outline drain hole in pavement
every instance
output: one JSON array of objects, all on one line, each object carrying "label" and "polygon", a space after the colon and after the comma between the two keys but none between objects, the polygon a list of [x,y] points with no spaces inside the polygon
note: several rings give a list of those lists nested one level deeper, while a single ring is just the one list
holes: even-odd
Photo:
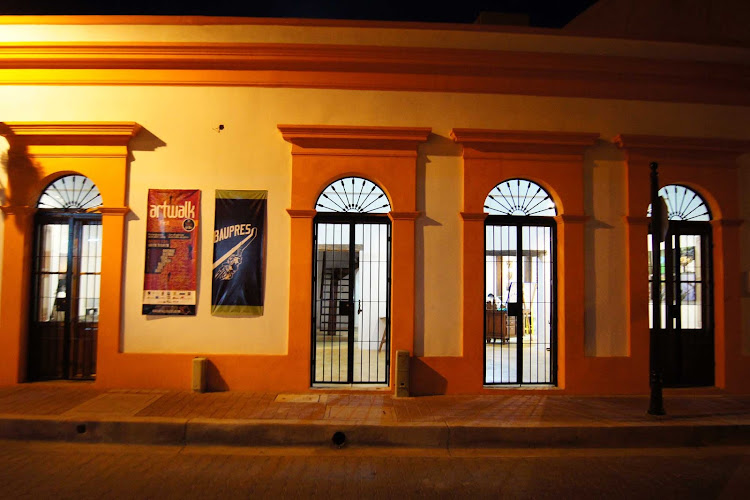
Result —
[{"label": "drain hole in pavement", "polygon": [[339,447],[341,447],[345,444],[346,440],[346,434],[340,431],[338,431],[333,434],[332,439],[333,444]]},{"label": "drain hole in pavement", "polygon": [[76,426],[76,430],[78,434],[82,434],[86,432],[86,425],[84,424],[80,424]]}]

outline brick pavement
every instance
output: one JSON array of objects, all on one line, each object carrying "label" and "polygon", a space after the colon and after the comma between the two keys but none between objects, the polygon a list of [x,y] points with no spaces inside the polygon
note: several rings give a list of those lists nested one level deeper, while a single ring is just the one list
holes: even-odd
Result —
[{"label": "brick pavement", "polygon": [[363,499],[454,498],[617,499],[669,499],[744,498],[750,486],[750,456],[747,448],[647,450],[545,450],[458,454],[412,450],[398,453],[393,450],[311,450],[136,446],[0,441],[0,497],[11,499],[81,499],[92,498],[223,499],[350,498]]},{"label": "brick pavement", "polygon": [[[340,421],[367,424],[390,423],[446,423],[483,426],[574,425],[602,424],[613,425],[649,422],[661,425],[682,425],[688,421],[709,424],[750,424],[750,396],[718,394],[691,394],[678,391],[665,392],[666,417],[655,417],[645,414],[649,399],[644,396],[618,396],[596,397],[521,393],[517,395],[431,396],[396,398],[384,393],[317,393],[301,395],[231,391],[199,394],[191,391],[99,389],[90,384],[53,382],[0,387],[0,414],[33,416],[94,415],[101,414],[140,417],[156,417],[301,421]],[[142,408],[127,402],[135,396],[146,403]]]},{"label": "brick pavement", "polygon": [[55,383],[24,384],[0,388],[0,438],[87,440],[95,442],[187,442],[227,444],[257,443],[274,444],[298,442],[302,445],[329,440],[337,426],[362,443],[395,446],[448,446],[452,444],[500,446],[519,445],[537,446],[545,442],[613,446],[627,444],[631,437],[636,443],[662,442],[668,446],[709,441],[722,444],[750,442],[750,396],[728,395],[716,391],[699,394],[676,390],[665,392],[666,417],[647,416],[648,398],[640,396],[586,397],[521,391],[517,394],[466,396],[433,396],[397,398],[382,392],[281,394],[232,391],[200,394],[187,391],[151,390],[103,390],[90,383]]}]

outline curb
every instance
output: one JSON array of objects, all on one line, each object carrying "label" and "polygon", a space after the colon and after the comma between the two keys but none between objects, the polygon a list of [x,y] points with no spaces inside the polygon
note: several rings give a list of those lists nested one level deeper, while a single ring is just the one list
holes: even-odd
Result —
[{"label": "curb", "polygon": [[298,421],[234,420],[197,418],[191,419],[154,417],[146,418],[87,418],[0,415],[0,439],[101,443],[167,445],[206,445],[271,447],[276,446],[335,447],[332,439],[335,433],[343,433],[344,445],[352,447],[388,447],[458,449],[549,448],[653,448],[750,445],[750,424],[664,425],[642,424],[613,426],[471,426],[440,423],[365,424]]},{"label": "curb", "polygon": [[0,439],[58,441],[93,443],[149,444],[162,445],[184,444],[186,419],[150,418],[106,418],[90,419],[69,417],[19,416],[11,417],[0,417]]}]

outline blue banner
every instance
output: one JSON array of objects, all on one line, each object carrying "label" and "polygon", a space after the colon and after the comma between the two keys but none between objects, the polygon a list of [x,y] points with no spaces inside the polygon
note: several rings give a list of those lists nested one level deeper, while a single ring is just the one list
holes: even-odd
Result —
[{"label": "blue banner", "polygon": [[263,314],[263,299],[264,283],[263,276],[264,262],[267,191],[216,190],[216,202],[212,278],[212,314],[226,316],[259,316]]}]

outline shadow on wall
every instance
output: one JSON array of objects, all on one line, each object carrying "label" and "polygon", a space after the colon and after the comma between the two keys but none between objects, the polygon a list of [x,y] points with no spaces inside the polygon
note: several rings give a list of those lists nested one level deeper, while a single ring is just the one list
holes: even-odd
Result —
[{"label": "shadow on wall", "polygon": [[739,176],[740,182],[738,187],[740,194],[739,198],[741,203],[740,210],[742,218],[745,222],[740,226],[741,250],[742,288],[742,352],[745,356],[750,355],[750,153],[740,157],[738,161],[739,167]]},{"label": "shadow on wall", "polygon": [[[410,365],[410,395],[414,396],[441,395],[446,393],[447,387],[447,379],[423,361],[416,357],[412,357]],[[419,380],[419,386],[416,386],[415,381]]]},{"label": "shadow on wall", "polygon": [[598,139],[593,147],[586,150],[584,157],[583,173],[584,191],[584,212],[589,218],[586,223],[584,242],[585,256],[585,262],[594,263],[585,267],[584,282],[585,303],[584,316],[584,337],[585,355],[590,356],[597,356],[597,307],[602,307],[597,299],[598,281],[596,265],[598,253],[607,249],[597,249],[597,232],[615,230],[614,226],[597,218],[599,214],[595,206],[595,197],[610,197],[612,193],[603,191],[608,186],[597,185],[595,178],[595,169],[608,167],[598,165],[597,162],[624,162],[624,155],[615,145],[610,142]]},{"label": "shadow on wall", "polygon": [[[18,144],[14,139],[15,135],[5,123],[0,122],[0,135],[4,136],[10,146],[3,155],[2,168],[7,179],[6,183],[0,187],[0,205],[27,206],[34,204],[36,200],[32,199],[32,189],[39,184],[42,177],[41,168],[29,159],[26,146]],[[16,218],[17,223],[23,224],[22,218]],[[19,227],[20,231],[25,228]]]},{"label": "shadow on wall", "polygon": [[[162,147],[166,147],[166,143],[151,132],[145,128],[141,128],[134,138],[132,138],[129,145],[127,165],[128,173],[126,176],[125,199],[130,201],[130,175],[131,163],[138,160],[133,155],[133,151],[146,151],[151,152]],[[129,241],[129,223],[140,219],[132,210],[125,216],[124,233],[124,241]],[[125,323],[125,316],[123,313],[120,320],[120,338],[119,340],[120,350],[124,349]],[[128,254],[128,245],[124,245],[123,252],[123,263],[130,262]],[[122,296],[121,310],[125,311],[125,299],[126,295],[123,290]],[[145,266],[145,254],[142,261]],[[149,316],[148,320],[156,317]],[[145,198],[142,203],[146,203]]]},{"label": "shadow on wall", "polygon": [[165,147],[166,143],[152,133],[148,129],[142,128],[130,142],[130,151],[154,151],[161,147]]},{"label": "shadow on wall", "polygon": [[415,319],[414,355],[419,356],[424,355],[425,339],[425,314],[426,310],[424,285],[425,281],[425,253],[424,228],[428,226],[442,226],[439,222],[426,216],[426,187],[425,183],[427,167],[429,156],[461,156],[461,146],[448,138],[434,134],[430,134],[427,141],[419,146],[416,174],[416,210],[421,212],[422,216],[415,221]]},{"label": "shadow on wall", "polygon": [[209,359],[207,360],[206,381],[206,392],[224,392],[229,390],[229,386],[223,378],[217,366]]}]

